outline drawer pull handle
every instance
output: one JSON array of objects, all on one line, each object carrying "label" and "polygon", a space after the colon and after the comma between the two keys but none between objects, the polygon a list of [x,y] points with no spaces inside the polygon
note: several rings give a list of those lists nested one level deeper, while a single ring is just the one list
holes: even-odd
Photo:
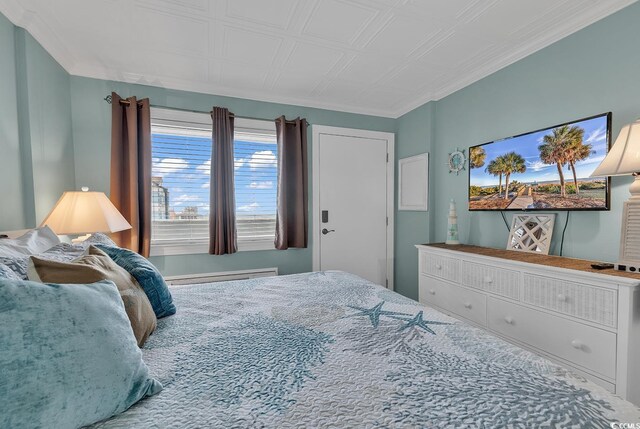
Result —
[{"label": "drawer pull handle", "polygon": [[566,302],[567,300],[567,296],[561,293],[557,295],[557,299],[562,302]]},{"label": "drawer pull handle", "polygon": [[494,280],[490,277],[485,277],[484,280],[485,283],[491,284],[493,281]]},{"label": "drawer pull handle", "polygon": [[575,339],[571,341],[571,345],[576,349],[582,349],[583,347],[583,345],[581,341]]},{"label": "drawer pull handle", "polygon": [[440,270],[442,269],[442,265],[440,264],[436,264],[436,269]]},{"label": "drawer pull handle", "polygon": [[433,290],[431,290],[428,292],[432,295],[435,295],[436,293],[436,291],[432,289]]},{"label": "drawer pull handle", "polygon": [[467,309],[471,309],[472,307],[471,303],[464,303],[464,307]]},{"label": "drawer pull handle", "polygon": [[512,317],[508,316],[507,315],[504,319],[504,321],[508,324],[514,324],[514,319]]}]

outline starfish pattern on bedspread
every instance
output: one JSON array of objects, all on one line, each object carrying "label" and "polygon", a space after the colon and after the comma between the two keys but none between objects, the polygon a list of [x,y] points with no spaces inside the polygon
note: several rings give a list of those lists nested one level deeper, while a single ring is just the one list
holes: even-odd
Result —
[{"label": "starfish pattern on bedspread", "polygon": [[359,313],[349,315],[346,317],[361,316],[368,316],[374,328],[377,328],[379,324],[381,316],[409,316],[408,314],[390,311],[382,310],[385,301],[383,301],[371,308],[363,308],[361,307],[348,305],[348,307],[359,311]]},{"label": "starfish pattern on bedspread", "polygon": [[405,325],[400,327],[399,332],[413,327],[420,328],[429,333],[436,335],[436,332],[427,325],[447,325],[450,323],[427,320],[424,320],[423,315],[423,311],[420,311],[412,317],[410,314],[385,310],[381,310],[386,301],[382,301],[371,308],[366,308],[348,305],[348,307],[360,312],[346,316],[347,317],[365,316],[369,318],[373,327],[377,328],[380,322],[380,318],[383,316],[393,319],[405,322]]},{"label": "starfish pattern on bedspread", "polygon": [[412,327],[421,328],[430,333],[436,336],[436,332],[429,327],[428,324],[435,325],[449,325],[449,323],[428,320],[424,320],[423,315],[423,311],[419,311],[414,317],[410,319],[406,319],[398,317],[395,317],[406,322],[404,326],[400,327],[399,331],[401,331],[412,328]]}]

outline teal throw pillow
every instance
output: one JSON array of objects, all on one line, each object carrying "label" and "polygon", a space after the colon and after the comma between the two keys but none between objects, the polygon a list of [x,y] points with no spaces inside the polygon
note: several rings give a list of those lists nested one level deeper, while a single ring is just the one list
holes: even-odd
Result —
[{"label": "teal throw pillow", "polygon": [[161,391],[162,385],[150,376],[135,338],[120,295],[114,283],[106,281],[85,285],[67,285],[45,284],[20,280],[0,280],[0,428],[75,428],[91,424],[122,412],[144,397],[153,395]]},{"label": "teal throw pillow", "polygon": [[176,310],[172,297],[167,285],[162,276],[152,263],[137,253],[130,250],[108,245],[96,244],[97,247],[108,255],[120,266],[130,273],[138,282],[146,294],[158,319],[160,318],[175,314]]}]

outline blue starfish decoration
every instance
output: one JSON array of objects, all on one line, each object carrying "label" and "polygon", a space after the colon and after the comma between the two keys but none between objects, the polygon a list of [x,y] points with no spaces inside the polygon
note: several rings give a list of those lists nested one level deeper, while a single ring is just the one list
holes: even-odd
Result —
[{"label": "blue starfish decoration", "polygon": [[401,331],[414,327],[421,328],[430,333],[436,336],[436,332],[431,329],[428,325],[449,325],[449,323],[433,321],[425,320],[423,318],[423,311],[419,311],[413,318],[409,319],[394,317],[398,319],[403,320],[407,323],[398,330]]},{"label": "blue starfish decoration", "polygon": [[397,316],[408,316],[407,314],[390,311],[382,310],[385,300],[373,307],[369,309],[355,306],[347,306],[351,308],[359,311],[359,313],[353,314],[349,316],[368,316],[374,328],[378,327],[381,316],[386,316],[398,318]]}]

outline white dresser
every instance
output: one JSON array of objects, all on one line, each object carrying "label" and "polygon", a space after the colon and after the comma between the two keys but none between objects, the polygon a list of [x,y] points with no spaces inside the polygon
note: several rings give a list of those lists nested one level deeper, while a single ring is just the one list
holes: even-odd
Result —
[{"label": "white dresser", "polygon": [[434,244],[417,246],[419,253],[419,298],[420,302],[484,329],[513,343],[542,355],[588,378],[636,404],[640,404],[640,277],[608,270],[608,275],[591,269],[589,261],[462,245],[450,246]]}]

